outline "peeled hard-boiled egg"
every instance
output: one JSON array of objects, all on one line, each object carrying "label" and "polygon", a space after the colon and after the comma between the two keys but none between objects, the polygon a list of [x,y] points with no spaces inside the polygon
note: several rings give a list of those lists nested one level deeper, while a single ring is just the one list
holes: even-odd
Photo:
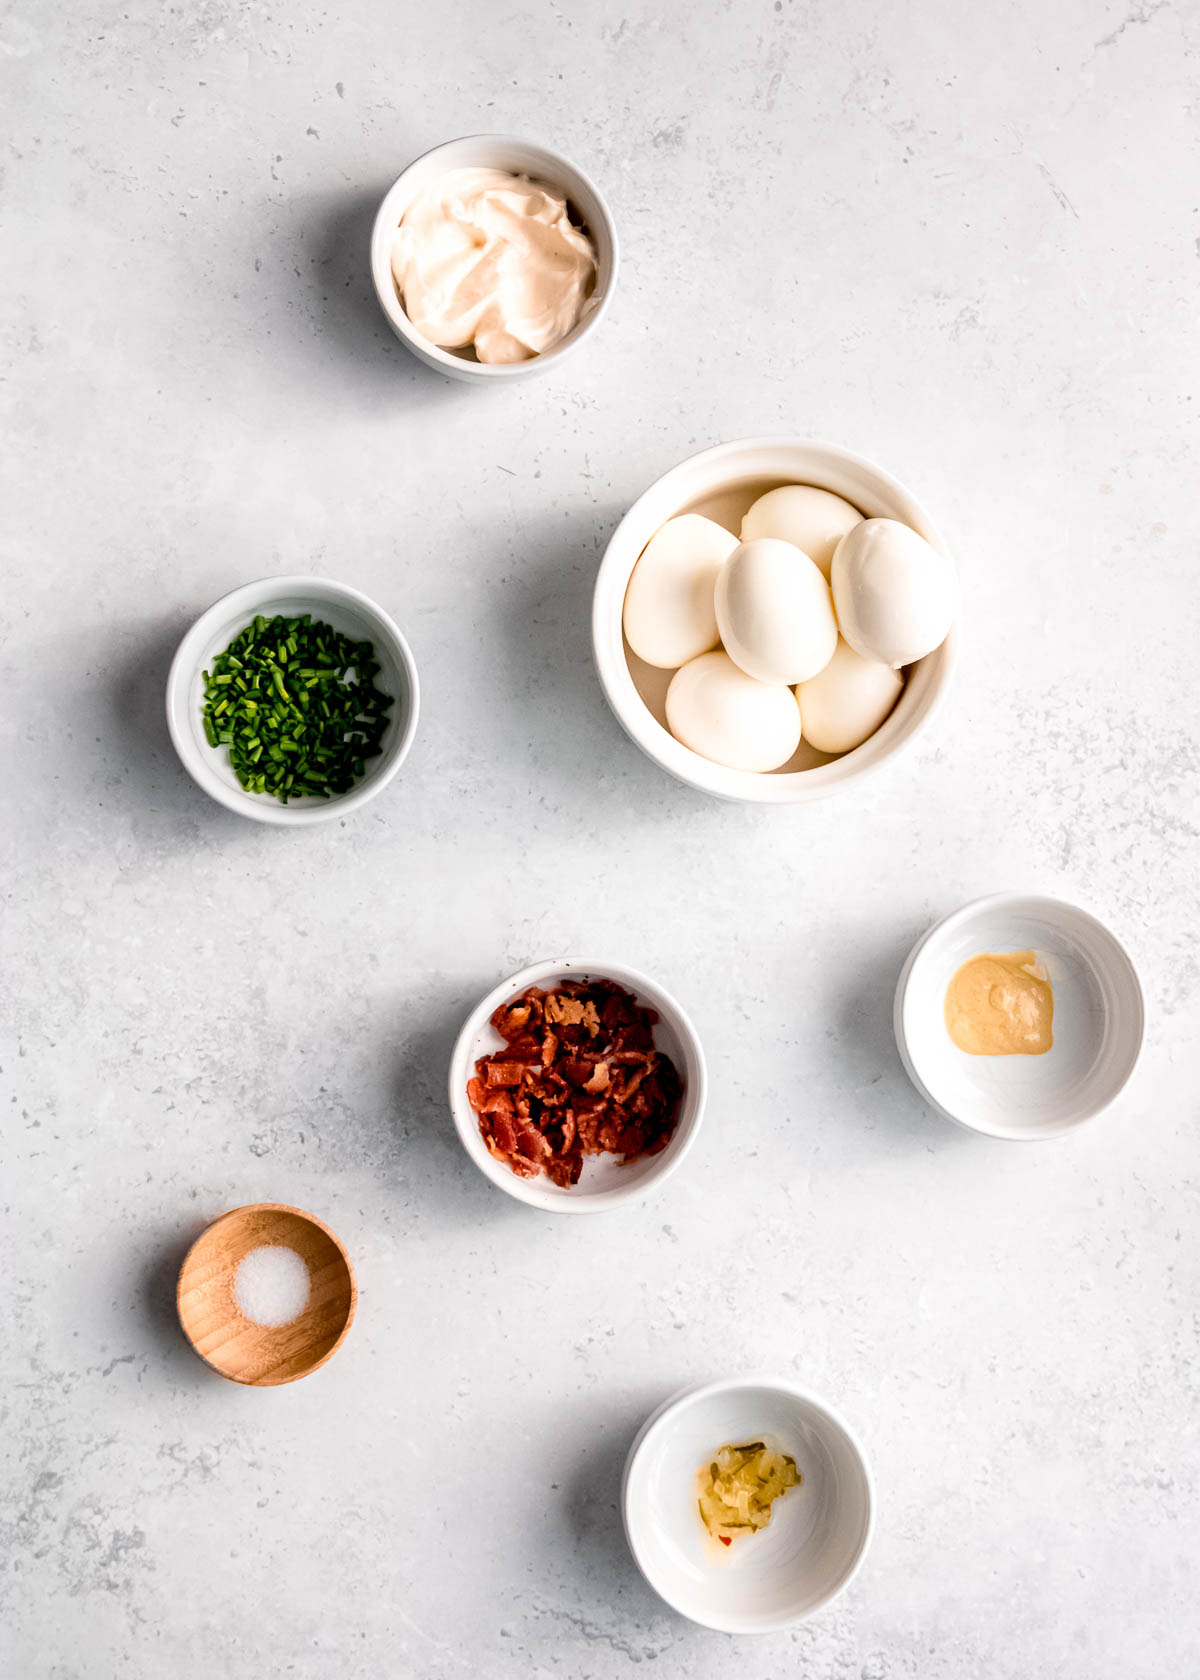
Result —
[{"label": "peeled hard-boiled egg", "polygon": [[737,546],[718,573],[715,594],[716,621],[726,653],[741,669],[761,682],[793,685],[814,676],[831,659],[837,640],[837,626],[826,580],[814,562],[793,544],[776,538],[756,538]]},{"label": "peeled hard-boiled egg", "polygon": [[953,563],[908,526],[893,519],[868,519],[853,527],[841,540],[834,556],[831,574],[834,603],[842,636],[861,657],[898,668],[923,657],[942,644],[954,621],[958,606],[958,585]]},{"label": "peeled hard-boiled egg", "polygon": [[714,606],[715,579],[724,561],[738,545],[738,539],[725,528],[700,515],[686,514],[669,519],[653,536],[636,563],[627,588],[623,612],[624,633],[634,653],[650,665],[673,670],[716,646],[719,639]]},{"label": "peeled hard-boiled egg", "polygon": [[903,677],[890,666],[863,659],[840,636],[832,659],[821,672],[795,689],[802,717],[804,738],[814,747],[825,753],[846,753],[861,744],[885,721],[903,687]]},{"label": "peeled hard-boiled egg", "polygon": [[863,515],[847,501],[831,492],[808,485],[785,485],[765,493],[748,510],[741,523],[741,541],[765,537],[782,539],[795,545],[810,557],[828,580],[833,554],[838,543],[848,530],[862,521]]},{"label": "peeled hard-boiled egg", "polygon": [[719,650],[703,654],[677,671],[668,688],[665,705],[671,734],[691,750],[712,761],[736,770],[763,772],[777,769],[791,758],[801,740],[801,712],[791,688],[758,682],[734,664],[725,652]]}]

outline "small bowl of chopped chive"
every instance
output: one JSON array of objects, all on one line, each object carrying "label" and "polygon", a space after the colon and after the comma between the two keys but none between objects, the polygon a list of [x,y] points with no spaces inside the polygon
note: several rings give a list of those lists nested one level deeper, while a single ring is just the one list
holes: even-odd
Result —
[{"label": "small bowl of chopped chive", "polygon": [[288,576],[249,583],[218,601],[193,625],[176,652],[167,681],[166,706],[170,737],[186,770],[206,793],[239,814],[277,825],[304,826],[349,813],[377,794],[397,772],[411,745],[418,717],[419,684],[410,649],[392,618],[366,596],[348,586],[320,577]]}]

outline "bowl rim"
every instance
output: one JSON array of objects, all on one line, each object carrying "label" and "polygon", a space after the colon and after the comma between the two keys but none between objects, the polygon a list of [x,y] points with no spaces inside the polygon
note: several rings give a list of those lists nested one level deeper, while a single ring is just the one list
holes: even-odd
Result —
[{"label": "bowl rim", "polygon": [[[352,586],[315,574],[285,574],[255,579],[224,594],[206,608],[183,635],[172,658],[165,687],[166,720],[171,742],[184,769],[205,793],[234,813],[272,826],[307,827],[349,814],[376,796],[396,776],[415,739],[420,707],[420,687],[416,665],[408,642],[391,616],[373,599]],[[232,611],[254,613],[256,605],[271,596],[304,593],[329,598],[333,604],[349,603],[377,623],[403,670],[409,690],[409,704],[399,739],[388,763],[347,792],[315,805],[284,805],[274,800],[264,803],[225,783],[200,755],[198,745],[176,716],[185,710],[186,693],[201,657],[200,651],[214,623]]]},{"label": "bowl rim", "polygon": [[[596,574],[592,607],[592,649],[598,679],[610,708],[625,733],[644,754],[674,778],[702,792],[730,800],[768,805],[791,805],[834,794],[891,764],[922,735],[940,712],[954,679],[963,639],[962,610],[941,646],[926,658],[939,660],[920,715],[901,738],[882,749],[872,746],[891,719],[861,745],[823,765],[802,771],[766,774],[734,770],[704,759],[670,736],[648,710],[636,687],[621,643],[611,654],[614,609],[619,641],[624,600],[631,566],[616,601],[614,580],[625,564],[619,550],[650,498],[658,498],[706,468],[732,467],[742,458],[763,451],[803,451],[875,478],[906,508],[914,528],[953,562],[955,557],[925,508],[900,480],[867,457],[833,443],[792,433],[762,433],[718,443],[683,459],[650,483],[627,509],[610,536]],[[737,473],[713,474],[712,491],[737,484]]]},{"label": "bowl rim", "polygon": [[[623,1529],[629,1550],[644,1580],[663,1601],[684,1618],[720,1632],[732,1634],[766,1634],[797,1625],[822,1611],[848,1588],[860,1572],[874,1536],[877,1500],[875,1482],[869,1459],[859,1437],[840,1411],[818,1394],[790,1378],[767,1373],[751,1374],[686,1385],[668,1396],[642,1423],[625,1458],[620,1497]],[[703,1618],[682,1607],[659,1583],[647,1567],[635,1541],[630,1520],[631,1487],[639,1459],[652,1438],[685,1406],[717,1394],[757,1388],[772,1389],[812,1408],[840,1430],[851,1447],[863,1478],[866,1512],[864,1532],[849,1568],[831,1589],[802,1613],[742,1619],[714,1615]]]},{"label": "bowl rim", "polygon": [[[406,165],[384,194],[372,223],[369,247],[369,265],[374,292],[383,314],[399,338],[418,358],[450,375],[469,382],[488,383],[530,377],[533,373],[547,371],[589,337],[607,312],[620,275],[620,249],[616,226],[609,203],[590,175],[562,153],[540,141],[502,132],[483,131],[464,134],[429,147]],[[417,169],[429,166],[439,155],[453,153],[456,149],[483,145],[520,146],[546,160],[548,185],[562,186],[569,201],[575,198],[579,186],[593,198],[611,252],[603,285],[597,263],[597,284],[585,313],[563,340],[523,362],[510,363],[475,363],[435,344],[416,331],[403,308],[391,276],[390,253],[385,262],[383,237],[398,223],[392,207]],[[562,181],[548,179],[551,174],[563,176]]]},{"label": "bowl rim", "polygon": [[[470,1010],[457,1036],[449,1059],[448,1098],[455,1129],[469,1159],[491,1183],[525,1205],[553,1214],[597,1214],[644,1200],[678,1168],[693,1147],[706,1110],[708,1079],[702,1044],[692,1020],[670,991],[641,971],[611,960],[568,956],[534,962],[498,983]],[[493,1011],[504,1000],[565,970],[577,971],[581,976],[612,979],[664,1016],[687,1046],[695,1065],[695,1076],[688,1076],[675,1133],[636,1182],[602,1191],[546,1191],[541,1178],[525,1180],[493,1157],[481,1140],[478,1119],[466,1098],[466,1082],[473,1067],[472,1044]]]},{"label": "bowl rim", "polygon": [[[189,1346],[205,1366],[224,1379],[249,1388],[278,1388],[303,1379],[323,1367],[341,1347],[351,1328],[356,1314],[358,1298],[357,1280],[353,1263],[345,1245],[331,1227],[318,1217],[295,1205],[270,1202],[255,1202],[230,1208],[206,1224],[190,1244],[180,1264],[176,1280],[175,1303],[176,1316],[182,1333]],[[257,1383],[224,1370],[199,1350],[183,1322],[182,1306],[183,1280],[196,1248],[216,1229],[233,1218],[261,1212],[287,1213],[296,1216],[320,1230],[333,1244],[346,1266],[350,1289],[347,1314],[338,1337],[320,1358],[291,1377],[272,1383]]]},{"label": "bowl rim", "polygon": [[[1073,900],[1035,891],[1005,890],[974,898],[934,922],[918,939],[907,956],[898,977],[893,1004],[893,1027],[897,1048],[906,1073],[923,1101],[943,1118],[966,1131],[1003,1142],[1026,1143],[1047,1142],[1074,1133],[1110,1108],[1127,1088],[1139,1067],[1145,1042],[1146,1015],[1145,996],[1140,975],[1127,946],[1103,920]],[[945,1107],[932,1095],[915,1066],[907,1041],[907,993],[916,965],[934,940],[981,913],[1012,908],[1017,905],[1037,907],[1056,912],[1066,910],[1094,928],[1111,945],[1119,961],[1124,964],[1135,1002],[1134,1045],[1128,1066],[1106,1095],[1079,1117],[1056,1126],[1025,1130],[999,1127],[969,1119]]]}]

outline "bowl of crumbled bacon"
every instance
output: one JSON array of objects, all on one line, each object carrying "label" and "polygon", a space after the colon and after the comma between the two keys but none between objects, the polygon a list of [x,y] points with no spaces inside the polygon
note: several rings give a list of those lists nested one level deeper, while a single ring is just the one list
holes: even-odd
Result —
[{"label": "bowl of crumbled bacon", "polygon": [[614,963],[566,959],[533,965],[500,984],[479,1003],[463,1027],[451,1059],[449,1103],[466,1152],[487,1177],[519,1200],[550,1211],[591,1213],[641,1197],[678,1165],[693,1139],[703,1111],[706,1081],[703,1055],[694,1028],[677,1001],[645,976]]}]

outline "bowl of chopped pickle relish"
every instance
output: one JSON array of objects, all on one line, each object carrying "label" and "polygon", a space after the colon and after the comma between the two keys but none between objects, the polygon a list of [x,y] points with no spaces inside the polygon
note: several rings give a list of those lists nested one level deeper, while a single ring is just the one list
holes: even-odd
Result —
[{"label": "bowl of chopped pickle relish", "polygon": [[399,769],[411,746],[419,714],[419,682],[411,651],[398,626],[378,604],[349,586],[321,577],[287,576],[250,582],[217,601],[188,631],[176,652],[167,681],[166,708],[170,736],[184,768],[207,794],[239,815],[282,826],[306,826],[353,811],[381,791]]},{"label": "bowl of chopped pickle relish", "polygon": [[745,1376],[717,1380],[673,1395],[648,1417],[629,1450],[622,1485],[622,1512],[626,1537],[634,1558],[649,1585],[676,1611],[705,1626],[732,1634],[768,1633],[792,1626],[831,1603],[853,1580],[868,1550],[874,1523],[874,1486],[865,1453],[849,1426],[829,1404],[788,1378]]}]

